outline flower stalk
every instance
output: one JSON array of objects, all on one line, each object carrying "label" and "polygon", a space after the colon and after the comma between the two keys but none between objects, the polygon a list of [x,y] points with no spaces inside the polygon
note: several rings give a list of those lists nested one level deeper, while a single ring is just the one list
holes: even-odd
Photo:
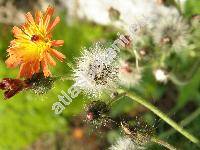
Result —
[{"label": "flower stalk", "polygon": [[200,143],[199,142],[199,140],[191,134],[185,130],[175,122],[157,108],[155,106],[148,102],[144,99],[140,97],[133,93],[127,92],[126,91],[126,96],[130,98],[135,101],[144,106],[153,112],[162,119],[166,122],[176,130],[192,142],[196,144]]},{"label": "flower stalk", "polygon": [[166,142],[161,140],[154,137],[152,137],[151,140],[153,142],[165,147],[169,149],[170,150],[177,150],[175,147]]}]

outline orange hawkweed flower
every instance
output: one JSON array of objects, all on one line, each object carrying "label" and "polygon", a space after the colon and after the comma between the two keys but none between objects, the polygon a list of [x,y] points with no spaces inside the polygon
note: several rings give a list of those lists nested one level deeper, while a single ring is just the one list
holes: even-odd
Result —
[{"label": "orange hawkweed flower", "polygon": [[56,17],[54,21],[50,22],[52,16],[54,11],[54,8],[50,7],[49,6],[44,14],[40,11],[36,11],[35,16],[35,20],[29,11],[25,16],[26,20],[25,22],[20,28],[15,26],[13,28],[13,32],[15,39],[11,41],[10,46],[7,50],[8,54],[9,52],[9,57],[6,61],[7,67],[10,68],[14,68],[18,66],[20,66],[19,78],[20,77],[31,78],[33,74],[40,72],[40,68],[41,66],[45,77],[47,77],[51,75],[50,71],[48,68],[48,64],[55,66],[56,64],[51,55],[55,56],[58,60],[62,61],[65,57],[63,54],[52,48],[53,46],[58,47],[63,45],[65,41],[61,40],[52,40],[52,36],[51,33],[54,27],[59,23],[60,19],[59,17]]}]

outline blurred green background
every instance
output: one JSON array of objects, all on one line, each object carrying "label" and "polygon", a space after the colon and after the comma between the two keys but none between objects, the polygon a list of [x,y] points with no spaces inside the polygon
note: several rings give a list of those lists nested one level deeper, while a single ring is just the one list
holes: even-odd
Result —
[{"label": "blurred green background", "polygon": [[[74,83],[66,80],[62,81],[58,79],[55,83],[54,88],[46,94],[41,96],[37,95],[30,91],[21,92],[9,100],[4,100],[3,91],[0,91],[0,150],[42,149],[67,149],[67,146],[64,146],[69,137],[75,132],[76,124],[75,122],[79,122],[79,119],[75,120],[77,116],[84,116],[84,107],[88,100],[88,98],[82,95],[75,99],[65,110],[63,114],[59,115],[55,115],[51,108],[53,103],[59,100],[57,97],[61,90],[66,90]],[[164,85],[156,82],[152,75],[147,72],[143,78],[141,89],[135,90],[144,93],[143,97],[154,100],[156,105],[176,121],[180,122],[185,119],[186,125],[186,129],[195,135],[200,139],[200,117],[199,113],[200,99],[200,68],[198,66],[195,74],[188,84],[179,87],[174,85],[170,82]],[[70,63],[74,64],[75,58],[79,56],[83,47],[88,47],[98,41],[106,40],[107,41],[113,41],[116,37],[117,30],[116,30],[111,27],[97,25],[86,21],[76,21],[72,24],[69,24],[66,20],[66,14],[64,11],[60,13],[61,22],[55,27],[53,39],[64,39],[65,43],[59,50],[66,55],[65,63],[57,62],[56,67],[51,68],[52,74],[58,76],[66,76],[73,72],[67,64]],[[189,150],[198,150],[199,148],[190,142],[178,133],[172,131],[172,134],[169,134],[170,127],[163,121],[147,110],[143,110],[140,106],[132,102],[128,99],[122,99],[115,104],[112,109],[112,116],[116,116],[124,113],[128,113],[134,115],[141,111],[145,111],[142,114],[145,119],[156,126],[156,134],[180,149]],[[11,25],[0,23],[0,79],[7,77],[13,78],[17,77],[18,69],[10,69],[6,68],[5,62],[7,54],[6,50],[8,47],[10,40],[13,39],[11,31],[13,25]],[[189,0],[186,2],[184,16],[189,18],[194,14],[200,14],[200,0]],[[107,131],[106,134],[95,138],[95,140],[99,138],[102,143],[99,149],[103,149],[109,145],[109,142],[112,142],[114,137],[119,135],[118,131],[113,130],[111,131]],[[198,48],[200,48],[200,35],[193,35],[198,44]],[[163,148],[157,145],[152,145],[149,149],[161,149]],[[184,68],[189,69],[187,60],[185,63],[181,63],[183,69]],[[85,125],[81,125],[84,126],[81,130],[85,130]],[[171,62],[175,65],[177,62]]]}]

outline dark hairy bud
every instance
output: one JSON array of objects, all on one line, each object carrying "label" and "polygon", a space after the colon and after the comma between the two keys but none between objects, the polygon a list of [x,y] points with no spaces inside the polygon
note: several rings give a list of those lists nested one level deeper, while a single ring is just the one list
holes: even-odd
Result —
[{"label": "dark hairy bud", "polygon": [[92,102],[88,105],[86,109],[87,115],[87,120],[91,121],[94,120],[98,119],[102,116],[101,115],[107,114],[109,111],[109,106],[106,106],[108,105],[104,102],[100,101],[94,101]]},{"label": "dark hairy bud", "polygon": [[36,93],[34,94],[43,94],[47,93],[50,89],[52,89],[54,81],[55,81],[55,78],[49,77],[44,77],[44,74],[42,73],[37,73],[33,75],[32,78],[25,80],[26,83],[30,85],[31,85],[30,88],[32,90]]}]

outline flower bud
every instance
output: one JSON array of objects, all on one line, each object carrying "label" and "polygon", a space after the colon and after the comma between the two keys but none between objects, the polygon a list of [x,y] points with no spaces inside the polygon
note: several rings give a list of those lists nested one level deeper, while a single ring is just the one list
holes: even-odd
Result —
[{"label": "flower bud", "polygon": [[86,109],[87,115],[87,120],[90,121],[96,120],[101,118],[102,116],[103,115],[108,113],[109,111],[109,106],[106,106],[108,105],[104,102],[100,101],[94,101],[90,103]]},{"label": "flower bud", "polygon": [[156,69],[156,71],[155,69],[153,73],[155,77],[155,79],[159,82],[161,82],[166,83],[168,79],[168,76],[166,71],[162,69]]},{"label": "flower bud", "polygon": [[50,89],[52,89],[54,81],[55,81],[55,78],[49,77],[44,77],[44,74],[42,73],[36,73],[38,74],[34,74],[31,78],[26,80],[26,83],[32,86],[29,88],[35,92],[35,94],[43,94],[47,93]]}]

